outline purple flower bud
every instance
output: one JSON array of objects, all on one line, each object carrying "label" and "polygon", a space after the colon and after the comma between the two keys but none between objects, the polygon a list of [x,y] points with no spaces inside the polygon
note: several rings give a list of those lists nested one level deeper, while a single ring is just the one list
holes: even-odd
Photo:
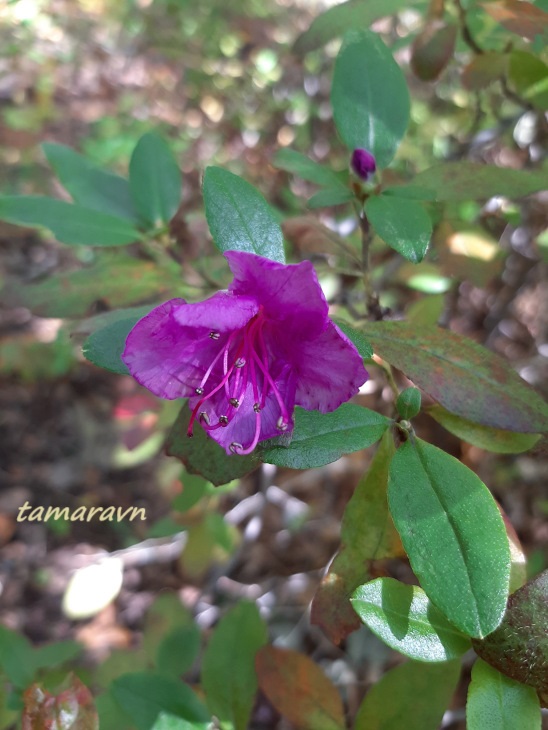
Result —
[{"label": "purple flower bud", "polygon": [[369,180],[376,170],[376,162],[374,156],[368,151],[366,149],[358,148],[353,151],[351,161],[351,166],[356,175],[363,180]]}]

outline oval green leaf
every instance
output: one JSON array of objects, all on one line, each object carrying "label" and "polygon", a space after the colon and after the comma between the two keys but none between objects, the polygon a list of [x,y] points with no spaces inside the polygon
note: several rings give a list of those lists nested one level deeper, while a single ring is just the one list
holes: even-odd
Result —
[{"label": "oval green leaf", "polygon": [[445,428],[459,438],[480,448],[497,453],[521,453],[530,449],[538,442],[540,435],[518,433],[486,426],[480,425],[449,412],[441,406],[436,405],[427,409],[427,413]]},{"label": "oval green leaf", "polygon": [[134,205],[144,222],[151,226],[156,227],[169,223],[180,205],[181,197],[181,174],[176,161],[167,143],[160,137],[153,133],[147,133],[139,139],[131,157],[129,169],[129,184],[131,195]]},{"label": "oval green leaf", "polygon": [[206,168],[203,184],[203,193],[207,222],[217,248],[222,252],[231,250],[251,252],[284,264],[285,260],[283,242],[283,234],[271,208],[258,190],[240,177],[221,168],[212,166]]},{"label": "oval green leaf", "polygon": [[432,233],[432,221],[420,202],[410,199],[381,195],[368,198],[364,207],[365,212],[376,233],[392,248],[413,263],[419,263],[423,260],[429,245]]},{"label": "oval green leaf", "polygon": [[419,439],[413,438],[399,448],[391,463],[388,495],[390,510],[413,569],[428,596],[453,624],[469,636],[481,638],[492,632],[500,623],[505,611],[509,588],[510,562],[509,544],[501,514],[490,492],[476,475],[459,461],[445,452]]},{"label": "oval green leaf", "polygon": [[136,241],[140,236],[139,232],[125,219],[52,198],[40,196],[0,196],[0,219],[18,225],[48,229],[59,242],[71,245],[108,246],[122,246]]},{"label": "oval green leaf", "polygon": [[323,165],[294,150],[285,148],[278,151],[275,156],[272,164],[276,167],[296,175],[303,179],[325,187],[348,189],[345,183],[345,177],[348,178],[348,173],[338,173]]},{"label": "oval green leaf", "polygon": [[466,707],[466,724],[467,730],[513,730],[520,728],[531,730],[541,730],[541,715],[538,697],[532,688],[506,677],[479,658],[473,666]]},{"label": "oval green leaf", "polygon": [[335,206],[349,202],[355,198],[354,194],[349,188],[335,187],[331,187],[319,191],[310,198],[307,203],[308,207],[312,209]]},{"label": "oval green leaf", "polygon": [[293,49],[296,54],[303,55],[324,45],[333,39],[342,35],[347,31],[358,27],[366,28],[379,18],[394,14],[404,7],[413,3],[403,0],[370,0],[366,3],[361,0],[350,0],[330,8],[314,19],[309,29],[298,37]]},{"label": "oval green leaf", "polygon": [[88,208],[127,219],[135,223],[139,218],[132,202],[128,180],[96,166],[92,162],[69,147],[61,144],[51,143],[43,143],[42,148],[50,165],[63,186],[70,194],[75,202]]},{"label": "oval green leaf", "polygon": [[542,171],[509,169],[467,161],[461,161],[438,164],[418,174],[413,180],[413,186],[423,187],[432,191],[433,199],[437,201],[454,202],[473,200],[483,200],[496,196],[504,196],[514,199],[544,190],[548,187],[548,173]]},{"label": "oval green leaf", "polygon": [[275,708],[300,730],[342,730],[346,727],[342,702],[338,690],[322,671],[319,666],[306,656],[295,651],[267,646],[258,652],[256,660],[256,668],[260,688]]},{"label": "oval green leaf", "polygon": [[188,721],[188,730],[206,730],[210,727],[211,719],[208,713],[188,685],[174,679],[149,672],[125,674],[114,681],[111,688],[112,695],[125,713],[131,718],[137,730],[151,730],[158,718],[163,713],[173,715]]},{"label": "oval green leaf", "polygon": [[408,90],[403,73],[389,50],[378,36],[370,30],[348,32],[336,61],[331,95],[335,124],[342,139],[349,149],[365,148],[375,156],[377,167],[381,169],[387,167],[392,160],[408,126],[410,103]]},{"label": "oval green leaf", "polygon": [[352,595],[351,602],[360,619],[382,640],[392,648],[413,659],[425,662],[440,662],[457,658],[471,648],[470,640],[448,622],[445,617],[431,602],[423,590],[416,586],[406,585],[392,578],[380,578],[359,587]]},{"label": "oval green leaf", "polygon": [[322,466],[337,460],[343,455],[366,448],[378,441],[393,421],[371,410],[352,404],[343,404],[335,412],[324,414],[299,408],[295,408],[295,427],[289,447],[280,445],[266,445],[261,454],[262,461],[280,466],[296,469],[304,469]]},{"label": "oval green leaf", "polygon": [[438,730],[444,713],[450,703],[457,684],[460,672],[460,662],[453,661],[442,664],[430,664],[408,661],[385,674],[367,693],[358,711],[353,730],[431,730]]},{"label": "oval green leaf", "polygon": [[211,638],[204,655],[202,669],[202,684],[210,711],[218,718],[222,729],[247,730],[258,686],[255,668],[255,657],[259,649],[266,644],[268,632],[255,604],[243,602],[236,606],[220,621]]},{"label": "oval green leaf", "polygon": [[376,353],[406,374],[414,383],[448,410],[464,418],[486,426],[523,433],[541,433],[548,430],[548,406],[532,388],[501,358],[473,341],[444,329],[423,327],[419,332],[414,324],[405,322],[384,322],[366,325],[362,331],[371,342]]},{"label": "oval green leaf", "polygon": [[83,346],[83,353],[86,359],[99,367],[118,374],[129,374],[129,370],[121,358],[128,335],[135,325],[144,315],[140,307],[138,312],[133,316],[112,322],[106,326],[96,331],[87,338]]}]

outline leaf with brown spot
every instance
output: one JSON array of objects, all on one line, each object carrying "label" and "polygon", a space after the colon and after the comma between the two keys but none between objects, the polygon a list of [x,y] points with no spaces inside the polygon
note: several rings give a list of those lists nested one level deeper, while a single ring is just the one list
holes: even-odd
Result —
[{"label": "leaf with brown spot", "polygon": [[482,5],[483,9],[493,18],[511,32],[523,37],[534,40],[537,35],[541,35],[548,31],[548,13],[529,2],[523,2],[520,0],[504,0],[499,2],[489,2]]},{"label": "leaf with brown spot", "polygon": [[370,561],[404,555],[404,550],[389,513],[386,494],[389,464],[395,450],[391,433],[386,431],[368,471],[360,481],[346,507],[341,526],[341,547],[319,587],[312,602],[311,613],[311,622],[320,626],[334,644],[338,644],[351,633],[360,627],[361,623],[350,602],[350,597],[354,590],[371,576]]},{"label": "leaf with brown spot", "polygon": [[548,431],[548,406],[531,386],[526,383],[503,359],[469,339],[444,329],[425,327],[418,332],[413,324],[405,322],[382,322],[368,324],[362,330],[378,355],[400,370],[415,383],[449,411],[473,422],[496,428],[523,433],[540,433]]},{"label": "leaf with brown spot", "polygon": [[258,651],[255,662],[260,688],[275,708],[300,730],[345,730],[345,721],[343,705],[338,690],[313,661],[304,655],[292,650],[278,648],[271,646],[266,646]]},{"label": "leaf with brown spot", "polygon": [[22,719],[22,730],[98,730],[99,726],[98,716],[96,711],[91,693],[76,676],[71,674],[67,680],[68,686],[56,695],[50,693],[37,684],[32,685],[23,693],[24,709]]},{"label": "leaf with brown spot", "polygon": [[458,30],[456,24],[449,24],[439,20],[432,20],[427,23],[415,40],[412,47],[410,64],[415,76],[424,81],[433,81],[438,78],[453,56]]},{"label": "leaf with brown spot", "polygon": [[505,617],[499,627],[483,640],[473,640],[473,646],[476,652],[481,658],[504,674],[520,682],[533,686],[546,706],[548,699],[548,569],[509,596]]}]

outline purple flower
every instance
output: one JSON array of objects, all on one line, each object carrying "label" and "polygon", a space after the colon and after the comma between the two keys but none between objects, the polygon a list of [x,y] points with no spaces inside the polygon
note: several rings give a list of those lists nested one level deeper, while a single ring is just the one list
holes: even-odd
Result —
[{"label": "purple flower", "polygon": [[368,151],[366,149],[358,148],[353,151],[351,159],[351,166],[356,175],[365,181],[369,180],[376,170],[376,164],[375,157]]},{"label": "purple flower", "polygon": [[158,396],[168,399],[188,397],[192,414],[188,430],[191,437],[196,420],[229,453],[250,454],[258,443],[292,429],[294,405],[307,409],[330,412],[352,397],[367,378],[362,359],[353,344],[328,317],[328,306],[312,266],[308,261],[293,265],[284,265],[250,253],[230,251],[224,254],[235,277],[227,290],[219,292],[202,302],[188,305],[183,299],[173,299],[157,307],[137,323],[128,336],[122,358],[136,380]]}]

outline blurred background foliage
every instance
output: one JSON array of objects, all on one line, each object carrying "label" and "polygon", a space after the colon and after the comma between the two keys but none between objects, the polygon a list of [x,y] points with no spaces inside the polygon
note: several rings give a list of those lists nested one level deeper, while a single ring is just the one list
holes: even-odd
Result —
[{"label": "blurred background foliage", "polygon": [[[38,300],[4,298],[0,316],[0,532],[0,616],[5,624],[39,642],[77,638],[96,662],[115,652],[95,675],[82,673],[84,681],[104,687],[120,672],[148,665],[139,640],[153,631],[143,618],[160,589],[175,589],[205,632],[217,621],[221,607],[243,596],[257,600],[273,634],[291,647],[310,653],[343,688],[352,715],[365,684],[377,679],[394,658],[365,628],[337,649],[308,624],[306,607],[337,545],[341,514],[370,457],[359,454],[310,473],[264,471],[217,490],[160,453],[165,433],[177,411],[139,391],[133,382],[95,369],[81,358],[79,326],[47,311],[47,303],[59,299],[58,276],[92,267],[98,258],[93,248],[66,248],[35,232],[0,223],[0,283],[9,287],[43,286]],[[183,201],[174,226],[175,254],[189,298],[199,299],[226,282],[226,272],[207,234],[200,189],[203,168],[211,163],[224,166],[255,184],[279,213],[294,260],[312,258],[334,309],[353,311],[360,305],[355,272],[334,250],[329,236],[345,235],[351,246],[359,246],[352,216],[342,206],[311,214],[305,204],[315,187],[274,167],[275,152],[288,146],[338,170],[348,169],[347,153],[334,131],[329,95],[333,65],[340,41],[334,37],[305,53],[294,52],[294,42],[329,4],[305,0],[202,0],[9,0],[0,6],[0,176],[3,194],[67,195],[53,177],[39,145],[48,140],[71,146],[99,164],[125,175],[132,149],[143,133],[155,129],[169,141],[183,174]],[[412,98],[410,130],[384,179],[387,184],[406,181],[438,160],[472,160],[519,169],[541,168],[548,136],[545,31],[534,38],[506,29],[478,2],[417,1],[399,5],[399,13],[374,23],[405,70]],[[375,241],[373,275],[383,306],[420,324],[438,322],[482,342],[508,359],[524,378],[542,390],[548,381],[548,318],[546,193],[516,202],[503,197],[431,207],[436,229],[427,261],[415,267]],[[547,565],[546,534],[545,452],[516,457],[488,454],[446,433],[433,420],[421,415],[421,433],[475,469],[496,494],[518,531],[533,575]],[[142,561],[124,562],[124,579],[117,600],[76,625],[58,610],[69,570],[85,564],[85,558],[149,539],[165,540],[145,546]],[[147,523],[16,523],[17,510],[26,500],[43,505],[134,505],[147,507]],[[109,306],[97,288],[87,291],[82,278],[72,294],[86,316],[101,315]],[[382,373],[373,372],[361,402],[383,413],[389,396]],[[160,300],[161,285],[139,298],[139,291],[129,304]],[[167,549],[182,531],[187,542],[180,557]],[[191,631],[189,620],[172,621],[170,606],[169,631]],[[271,707],[260,727],[283,727]],[[196,672],[193,654],[180,672]],[[457,712],[450,727],[463,727]],[[13,715],[7,714],[0,727],[9,727]],[[533,4],[548,12],[548,1]]]}]

